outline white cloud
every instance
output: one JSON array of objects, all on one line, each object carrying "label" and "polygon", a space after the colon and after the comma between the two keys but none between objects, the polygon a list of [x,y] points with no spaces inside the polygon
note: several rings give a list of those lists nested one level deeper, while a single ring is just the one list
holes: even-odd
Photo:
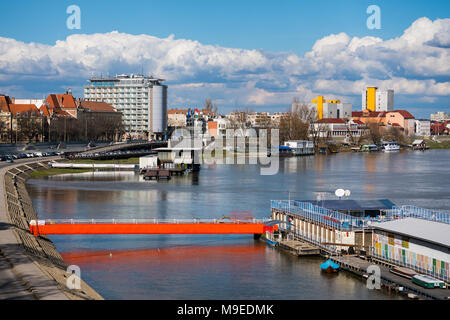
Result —
[{"label": "white cloud", "polygon": [[177,39],[172,35],[167,38],[159,38],[145,34],[137,35],[114,32],[99,34],[77,34],[51,45],[28,43],[0,37],[0,87],[14,88],[10,95],[31,94],[41,96],[49,91],[57,91],[64,86],[71,86],[77,93],[91,75],[139,72],[143,68],[146,72],[170,80],[169,104],[200,104],[209,96],[231,107],[272,105],[287,106],[295,95],[308,100],[317,94],[323,94],[330,98],[337,97],[354,101],[364,87],[370,85],[395,89],[397,95],[421,97],[422,101],[431,103],[450,96],[450,19],[439,19],[432,21],[426,17],[416,20],[399,38],[384,40],[374,37],[352,37],[344,33],[332,34],[316,41],[310,52],[302,56],[289,52],[276,53],[260,50],[249,50],[206,45],[194,40]]}]

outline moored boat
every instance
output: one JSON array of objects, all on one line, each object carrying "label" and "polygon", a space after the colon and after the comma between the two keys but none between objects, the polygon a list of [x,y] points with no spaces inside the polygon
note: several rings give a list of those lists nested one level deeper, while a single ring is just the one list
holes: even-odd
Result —
[{"label": "moored boat", "polygon": [[329,273],[334,273],[338,272],[340,268],[338,264],[334,263],[331,259],[329,259],[320,266],[322,272]]},{"label": "moored boat", "polygon": [[385,142],[383,143],[384,151],[386,152],[399,151],[400,149],[400,147],[397,142],[393,141],[394,142]]},{"label": "moored boat", "polygon": [[278,242],[270,239],[266,238],[266,241],[270,246],[274,247],[278,245]]},{"label": "moored boat", "polygon": [[419,274],[412,277],[412,282],[422,287],[430,289],[433,288],[445,288],[445,283],[442,281],[434,278],[430,276],[426,275]]},{"label": "moored boat", "polygon": [[413,276],[417,275],[417,272],[408,268],[402,267],[394,267],[389,270],[389,271],[394,274],[410,279],[412,279]]}]

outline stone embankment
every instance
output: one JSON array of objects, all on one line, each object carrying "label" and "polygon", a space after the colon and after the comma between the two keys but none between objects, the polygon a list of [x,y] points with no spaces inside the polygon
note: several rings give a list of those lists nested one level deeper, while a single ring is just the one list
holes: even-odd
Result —
[{"label": "stone embankment", "polygon": [[37,170],[48,169],[46,162],[31,162],[2,168],[0,174],[0,215],[2,226],[0,240],[0,259],[4,259],[11,268],[13,272],[22,283],[24,288],[30,292],[35,299],[54,299],[61,300],[65,299],[98,300],[103,298],[81,279],[81,290],[70,289],[65,285],[70,274],[66,272],[68,266],[56,249],[52,242],[46,236],[35,237],[29,231],[29,221],[38,219],[25,185],[26,180],[30,178],[30,173]]}]

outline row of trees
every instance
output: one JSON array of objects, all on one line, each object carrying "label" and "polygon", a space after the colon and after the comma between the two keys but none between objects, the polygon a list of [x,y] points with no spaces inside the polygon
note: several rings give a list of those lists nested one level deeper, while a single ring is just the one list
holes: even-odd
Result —
[{"label": "row of trees", "polygon": [[16,124],[12,129],[10,123],[0,119],[1,138],[2,142],[30,142],[49,141],[58,142],[62,141],[66,142],[73,141],[108,141],[117,140],[123,135],[124,131],[120,118],[112,118],[108,117],[100,118],[90,118],[86,115],[83,119],[78,119],[66,117],[52,117],[49,122],[46,117],[30,117],[22,116],[17,118],[12,122]]}]

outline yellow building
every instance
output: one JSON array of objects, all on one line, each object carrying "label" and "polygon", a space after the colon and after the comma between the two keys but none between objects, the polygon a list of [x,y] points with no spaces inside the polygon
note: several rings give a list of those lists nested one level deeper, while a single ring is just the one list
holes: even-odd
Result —
[{"label": "yellow building", "polygon": [[325,101],[324,97],[322,96],[318,96],[317,99],[313,99],[312,102],[317,104],[317,116],[318,120],[324,119],[323,118],[323,104]]},{"label": "yellow building", "polygon": [[376,87],[368,87],[366,90],[365,98],[366,98],[365,104],[367,109],[370,111],[375,111],[376,109],[376,92],[378,88]]}]

